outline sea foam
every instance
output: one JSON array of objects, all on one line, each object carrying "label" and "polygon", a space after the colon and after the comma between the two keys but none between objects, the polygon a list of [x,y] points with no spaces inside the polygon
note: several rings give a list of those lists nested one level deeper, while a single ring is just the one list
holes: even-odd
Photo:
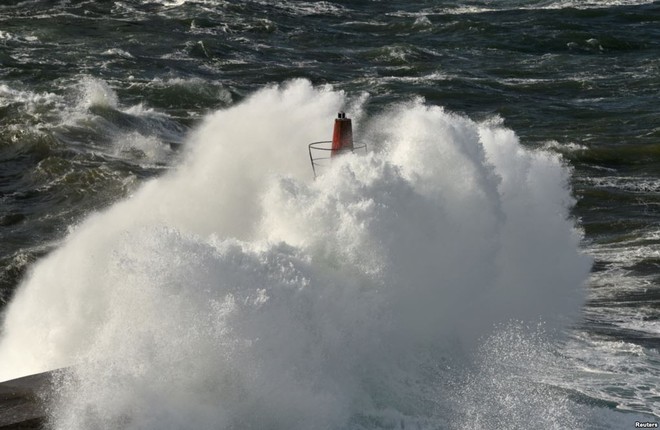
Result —
[{"label": "sea foam", "polygon": [[[185,159],[167,175],[147,183],[130,198],[88,218],[73,230],[60,247],[33,267],[5,313],[0,346],[0,380],[67,365],[53,399],[52,425],[61,429],[112,428],[141,429],[218,428],[281,429],[397,427],[406,416],[434,422],[446,395],[447,363],[462,362],[500,322],[541,320],[560,327],[578,314],[591,261],[578,250],[581,237],[568,213],[573,202],[568,185],[569,171],[556,154],[526,150],[513,132],[496,123],[479,123],[417,100],[397,105],[377,115],[367,116],[361,106],[368,100],[299,80],[263,89],[237,105],[210,115],[188,139]],[[354,115],[356,135],[369,145],[370,154],[340,156],[314,181],[305,144],[330,135],[330,120],[342,107]]]}]

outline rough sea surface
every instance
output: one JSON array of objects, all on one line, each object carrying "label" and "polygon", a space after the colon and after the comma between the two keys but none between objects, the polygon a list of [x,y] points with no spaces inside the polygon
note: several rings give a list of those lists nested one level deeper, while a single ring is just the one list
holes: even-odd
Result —
[{"label": "rough sea surface", "polygon": [[[635,428],[635,422],[660,422],[660,2],[647,0],[297,1],[172,0],[146,1],[3,1],[0,10],[0,212],[0,380],[66,366],[52,399],[49,425],[58,429],[284,429]],[[355,139],[368,144],[368,154],[342,157],[314,181],[306,144],[329,139],[338,109],[353,118]]]}]

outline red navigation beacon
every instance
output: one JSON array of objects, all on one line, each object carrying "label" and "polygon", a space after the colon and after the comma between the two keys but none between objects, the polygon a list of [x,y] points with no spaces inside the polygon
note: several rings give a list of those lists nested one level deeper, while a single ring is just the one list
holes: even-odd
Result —
[{"label": "red navigation beacon", "polygon": [[340,154],[344,150],[353,150],[354,148],[353,144],[352,125],[351,119],[346,117],[344,112],[338,112],[338,118],[335,119],[332,143],[331,154],[333,157]]},{"label": "red navigation beacon", "polygon": [[339,112],[338,116],[335,120],[334,125],[332,141],[322,141],[310,143],[308,146],[311,163],[315,178],[321,173],[319,168],[328,168],[331,159],[345,153],[352,153],[356,150],[363,150],[365,154],[367,150],[366,144],[362,144],[354,145],[351,119],[346,117],[345,112]]}]

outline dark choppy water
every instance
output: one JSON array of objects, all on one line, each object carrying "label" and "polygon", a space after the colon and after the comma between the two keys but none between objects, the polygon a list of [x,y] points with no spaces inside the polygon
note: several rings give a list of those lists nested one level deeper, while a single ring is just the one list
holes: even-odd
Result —
[{"label": "dark choppy water", "polygon": [[4,307],[23,276],[36,260],[58,246],[72,224],[132,193],[142,183],[175,165],[190,132],[208,113],[237,104],[265,85],[302,77],[317,85],[329,84],[350,94],[368,93],[367,114],[382,112],[393,103],[423,97],[428,105],[437,105],[479,121],[499,116],[527,147],[560,152],[573,169],[572,186],[578,201],[573,213],[586,233],[584,247],[595,258],[583,320],[577,323],[561,353],[573,364],[566,377],[554,384],[590,401],[660,416],[660,355],[660,36],[660,2],[638,0],[539,0],[390,2],[358,0],[350,2],[254,1],[4,1],[0,8],[0,290]]}]

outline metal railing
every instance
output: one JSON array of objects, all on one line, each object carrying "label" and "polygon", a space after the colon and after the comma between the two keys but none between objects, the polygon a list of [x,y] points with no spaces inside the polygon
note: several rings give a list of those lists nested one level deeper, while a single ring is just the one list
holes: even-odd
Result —
[{"label": "metal railing", "polygon": [[333,154],[339,154],[351,152],[352,153],[359,150],[363,150],[366,155],[367,151],[367,144],[354,144],[352,148],[344,148],[337,150],[332,150],[332,141],[319,141],[317,142],[313,142],[308,145],[308,149],[315,180],[319,173],[317,173],[317,167],[326,167],[333,156]]}]

